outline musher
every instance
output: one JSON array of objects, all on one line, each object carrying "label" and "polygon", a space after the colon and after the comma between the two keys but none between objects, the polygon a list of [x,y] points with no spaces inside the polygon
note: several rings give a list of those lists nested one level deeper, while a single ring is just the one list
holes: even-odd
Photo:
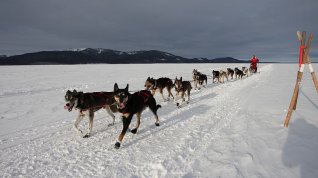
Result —
[{"label": "musher", "polygon": [[250,64],[251,62],[250,67],[250,69],[251,67],[254,72],[255,74],[257,71],[257,64],[259,61],[259,60],[254,54],[253,56],[250,60]]}]

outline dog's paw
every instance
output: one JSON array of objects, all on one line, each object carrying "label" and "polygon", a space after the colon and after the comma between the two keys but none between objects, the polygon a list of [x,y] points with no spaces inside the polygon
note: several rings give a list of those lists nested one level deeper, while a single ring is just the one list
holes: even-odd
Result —
[{"label": "dog's paw", "polygon": [[114,146],[115,149],[119,149],[120,147],[120,143],[118,142],[116,142]]},{"label": "dog's paw", "polygon": [[160,124],[159,123],[155,123],[156,126],[160,126]]},{"label": "dog's paw", "polygon": [[178,103],[176,103],[176,105],[178,108],[180,104]]},{"label": "dog's paw", "polygon": [[73,127],[73,130],[80,134],[84,133],[79,129],[75,127]]},{"label": "dog's paw", "polygon": [[90,134],[87,134],[82,137],[84,138],[89,138],[90,136]]},{"label": "dog's paw", "polygon": [[137,132],[137,128],[135,128],[131,130],[131,133],[136,134]]}]

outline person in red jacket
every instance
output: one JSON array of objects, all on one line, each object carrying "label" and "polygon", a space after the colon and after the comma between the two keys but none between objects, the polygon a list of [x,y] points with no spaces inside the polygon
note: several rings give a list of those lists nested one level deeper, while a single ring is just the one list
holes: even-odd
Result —
[{"label": "person in red jacket", "polygon": [[257,64],[259,61],[258,57],[257,59],[255,55],[253,55],[253,56],[250,60],[250,64],[251,62],[250,66],[253,70],[255,74],[257,71]]}]

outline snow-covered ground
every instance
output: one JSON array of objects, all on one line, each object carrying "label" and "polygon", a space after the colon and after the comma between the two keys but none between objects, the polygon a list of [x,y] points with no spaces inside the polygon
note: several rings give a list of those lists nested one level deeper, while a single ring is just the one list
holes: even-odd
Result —
[{"label": "snow-covered ground", "polygon": [[[113,146],[121,130],[120,114],[116,114],[116,124],[110,127],[106,126],[112,121],[105,111],[98,111],[95,117],[92,136],[84,139],[72,129],[77,114],[75,110],[71,112],[64,110],[64,94],[69,89],[75,89],[87,92],[96,91],[112,91],[116,81],[122,89],[128,82],[132,91],[142,90],[147,76],[173,78],[181,76],[185,79],[191,80],[192,69],[197,68],[200,72],[211,75],[212,69],[233,68],[244,64],[155,64],[141,65],[74,65],[44,66],[0,66],[0,177],[227,177],[264,177],[273,178],[290,177],[314,178],[318,177],[318,97],[307,69],[304,76],[296,111],[293,115],[289,128],[284,128],[283,124],[295,83],[297,71],[297,64],[261,64],[260,72],[242,80],[232,80],[223,84],[213,84],[209,78],[207,88],[192,91],[190,104],[177,108],[173,102],[163,102],[160,96],[156,94],[156,99],[163,107],[157,111],[161,122],[161,127],[154,126],[154,118],[147,108],[142,115],[141,126],[136,135],[127,133],[119,150],[114,149]],[[86,133],[87,118],[81,122],[81,127]],[[314,65],[314,69],[318,72],[318,65]],[[131,127],[136,123],[134,118]]]}]

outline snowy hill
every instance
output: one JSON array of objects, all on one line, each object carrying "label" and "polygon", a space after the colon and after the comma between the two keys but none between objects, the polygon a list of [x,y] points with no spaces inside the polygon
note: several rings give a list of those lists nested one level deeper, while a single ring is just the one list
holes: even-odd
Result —
[{"label": "snowy hill", "polygon": [[131,64],[138,63],[136,64],[147,63],[215,63],[241,63],[246,61],[234,59],[235,58],[228,57],[212,59],[203,58],[197,59],[198,58],[191,59],[171,54],[166,52],[155,50],[148,50],[125,52],[107,49],[97,48],[78,48],[80,49],[75,49],[56,51],[44,51],[32,53],[28,53],[20,55],[16,55],[7,57],[2,57],[0,61],[0,65],[30,65],[53,64]]},{"label": "snowy hill", "polygon": [[[200,72],[210,75],[212,70],[239,67],[245,64],[148,64],[130,65],[122,65],[26,66],[0,66],[0,93],[0,176],[5,177],[227,177],[307,177],[318,177],[318,171],[318,117],[318,97],[309,75],[305,72],[296,111],[293,116],[289,128],[284,128],[283,123],[290,100],[296,78],[297,64],[261,64],[259,73],[240,80],[231,80],[222,84],[213,84],[211,79],[208,79],[208,86],[200,90],[193,90],[190,103],[178,109],[173,101],[163,102],[159,94],[154,95],[162,107],[158,112],[161,125],[156,128],[152,115],[147,108],[142,115],[141,125],[136,135],[127,133],[119,150],[114,149],[113,146],[121,130],[120,114],[116,113],[116,124],[110,127],[106,126],[112,121],[105,111],[98,111],[95,116],[92,137],[84,139],[72,129],[77,114],[75,111],[69,112],[63,109],[65,92],[69,89],[77,89],[85,92],[94,91],[112,91],[116,81],[122,89],[128,82],[132,91],[142,90],[147,76],[173,78],[181,76],[188,81],[192,79],[191,73],[193,68],[197,68]],[[81,123],[82,130],[86,133],[87,117]],[[136,123],[134,117],[131,127]],[[318,66],[313,65],[317,72]]]}]

